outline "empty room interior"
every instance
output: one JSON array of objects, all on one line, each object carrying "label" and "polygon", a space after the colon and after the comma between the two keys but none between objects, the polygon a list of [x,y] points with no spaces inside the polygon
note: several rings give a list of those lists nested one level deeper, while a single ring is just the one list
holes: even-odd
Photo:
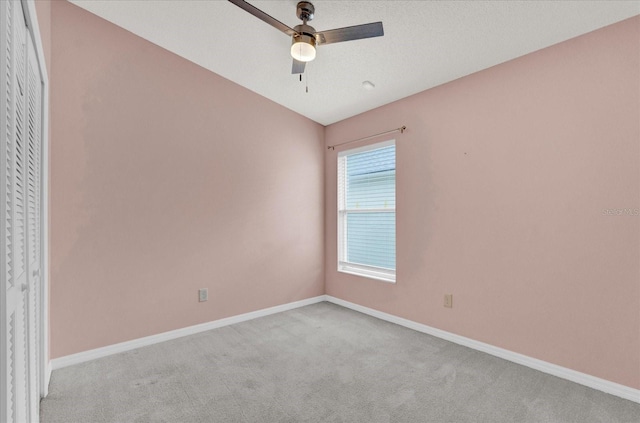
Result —
[{"label": "empty room interior", "polygon": [[640,1],[479,1],[5,0],[0,2],[1,224],[0,423],[187,422],[633,422],[640,423]]}]

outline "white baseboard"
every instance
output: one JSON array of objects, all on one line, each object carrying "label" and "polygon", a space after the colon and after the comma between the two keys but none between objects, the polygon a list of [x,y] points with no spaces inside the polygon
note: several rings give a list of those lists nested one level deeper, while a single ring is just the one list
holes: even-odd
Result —
[{"label": "white baseboard", "polygon": [[640,404],[640,390],[616,383],[498,347],[409,320],[340,299],[326,294],[311,298],[256,311],[146,337],[120,343],[58,358],[51,361],[48,369],[46,382],[47,388],[51,375],[51,371],[76,364],[150,345],[210,330],[325,301],[326,301],[396,324],[464,346],[558,377],[616,396],[635,402]]},{"label": "white baseboard", "polygon": [[387,321],[421,332],[507,360],[560,378],[564,379],[616,396],[635,402],[640,403],[640,390],[606,380],[541,360],[468,338],[422,324],[343,300],[326,294],[326,301]]},{"label": "white baseboard", "polygon": [[123,352],[198,333],[234,324],[305,306],[321,302],[326,301],[326,295],[319,296],[256,311],[221,319],[137,339],[65,356],[51,360],[49,368],[54,370]]}]

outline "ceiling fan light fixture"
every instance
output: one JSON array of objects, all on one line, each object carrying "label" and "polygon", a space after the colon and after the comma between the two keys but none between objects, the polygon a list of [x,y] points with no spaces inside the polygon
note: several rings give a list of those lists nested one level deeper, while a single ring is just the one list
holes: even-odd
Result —
[{"label": "ceiling fan light fixture", "polygon": [[303,62],[309,62],[315,59],[316,55],[316,47],[315,49],[316,42],[315,37],[310,35],[304,34],[300,34],[300,35],[292,37],[291,56],[296,60]]}]

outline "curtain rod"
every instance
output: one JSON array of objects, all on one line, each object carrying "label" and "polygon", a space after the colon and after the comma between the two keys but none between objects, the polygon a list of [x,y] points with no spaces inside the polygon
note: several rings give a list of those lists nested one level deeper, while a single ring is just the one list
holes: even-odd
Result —
[{"label": "curtain rod", "polygon": [[329,146],[326,148],[333,150],[335,149],[335,147],[360,141],[362,141],[377,137],[383,135],[392,133],[397,132],[403,133],[407,129],[406,126],[401,126],[401,127],[390,130],[372,135],[353,140]]}]

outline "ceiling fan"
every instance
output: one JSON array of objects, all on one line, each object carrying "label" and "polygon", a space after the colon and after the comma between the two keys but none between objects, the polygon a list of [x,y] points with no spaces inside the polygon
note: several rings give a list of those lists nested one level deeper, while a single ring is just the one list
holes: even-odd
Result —
[{"label": "ceiling fan", "polygon": [[291,54],[293,58],[292,74],[300,74],[304,72],[306,62],[312,61],[316,56],[316,45],[329,44],[339,42],[382,36],[384,35],[382,22],[377,22],[317,32],[314,28],[306,24],[314,18],[315,9],[312,3],[308,1],[300,1],[297,5],[297,17],[304,22],[292,28],[286,25],[252,5],[243,0],[227,0],[284,33],[292,37]]}]

